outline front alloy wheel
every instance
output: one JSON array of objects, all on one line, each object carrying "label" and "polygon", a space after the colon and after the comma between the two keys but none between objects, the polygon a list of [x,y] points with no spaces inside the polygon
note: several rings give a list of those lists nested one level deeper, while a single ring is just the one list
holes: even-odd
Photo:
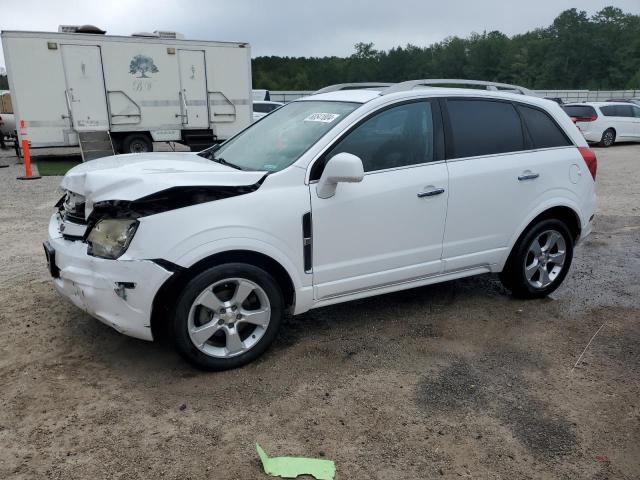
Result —
[{"label": "front alloy wheel", "polygon": [[239,278],[231,278],[221,280],[207,287],[194,301],[189,313],[188,327],[190,339],[197,348],[207,355],[219,358],[228,358],[239,355],[251,349],[263,337],[269,325],[271,314],[270,302],[266,293],[260,286],[250,280]]},{"label": "front alloy wheel", "polygon": [[252,361],[262,354],[274,340],[282,320],[284,309],[283,295],[278,284],[270,274],[258,267],[241,263],[230,263],[213,267],[201,273],[188,282],[179,296],[174,317],[174,335],[176,347],[180,354],[197,367],[209,370],[222,370],[239,367]]}]

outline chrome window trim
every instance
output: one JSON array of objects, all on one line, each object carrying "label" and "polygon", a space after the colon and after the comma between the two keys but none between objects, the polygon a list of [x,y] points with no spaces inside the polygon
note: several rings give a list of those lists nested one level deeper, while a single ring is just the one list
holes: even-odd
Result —
[{"label": "chrome window trim", "polygon": [[499,157],[520,154],[532,153],[548,151],[553,150],[576,148],[576,145],[567,145],[565,146],[549,147],[545,148],[533,149],[528,149],[509,152],[496,153],[484,155],[463,157],[459,158],[455,158],[446,160],[447,163],[477,159],[481,159],[489,157]]}]

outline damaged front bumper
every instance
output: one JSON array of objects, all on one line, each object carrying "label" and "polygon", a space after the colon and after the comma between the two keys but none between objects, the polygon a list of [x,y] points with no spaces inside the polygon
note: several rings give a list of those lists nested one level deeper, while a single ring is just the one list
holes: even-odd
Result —
[{"label": "damaged front bumper", "polygon": [[79,240],[63,238],[61,231],[62,219],[57,212],[50,218],[47,256],[52,258],[53,264],[50,268],[56,290],[75,305],[99,320],[126,335],[145,340],[153,340],[151,329],[151,316],[153,300],[157,292],[163,284],[173,273],[166,270],[151,260],[111,260],[94,257],[87,254],[87,244]]}]

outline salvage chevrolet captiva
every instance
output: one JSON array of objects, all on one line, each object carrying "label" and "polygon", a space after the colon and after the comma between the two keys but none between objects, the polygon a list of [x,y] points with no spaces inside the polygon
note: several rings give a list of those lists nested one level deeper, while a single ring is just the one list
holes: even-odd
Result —
[{"label": "salvage chevrolet captiva", "polygon": [[303,98],[281,107],[222,144],[198,153],[156,153],[121,155],[91,161],[71,169],[60,184],[65,193],[51,219],[45,249],[55,288],[73,304],[124,334],[149,341],[168,332],[181,356],[200,368],[218,370],[241,366],[259,357],[274,340],[285,314],[300,314],[314,308],[478,274],[497,272],[506,288],[519,298],[541,298],[554,291],[568,274],[575,246],[590,234],[595,208],[596,157],[566,113],[554,102],[524,94],[463,88],[424,88],[418,80],[375,89],[336,90]]}]

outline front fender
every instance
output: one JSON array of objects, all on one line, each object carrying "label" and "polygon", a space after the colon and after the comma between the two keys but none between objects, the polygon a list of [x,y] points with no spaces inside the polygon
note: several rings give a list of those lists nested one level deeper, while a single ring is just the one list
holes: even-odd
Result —
[{"label": "front fender", "polygon": [[235,236],[233,237],[219,238],[199,245],[196,247],[181,253],[176,257],[169,260],[178,265],[187,268],[210,256],[221,253],[232,251],[245,250],[262,254],[272,259],[277,262],[286,270],[294,285],[296,291],[304,287],[308,287],[312,285],[312,275],[303,275],[299,273],[304,271],[300,268],[302,256],[298,262],[289,255],[282,253],[285,251],[281,245],[277,245],[278,242],[270,243],[270,241],[261,239],[244,236]]}]

